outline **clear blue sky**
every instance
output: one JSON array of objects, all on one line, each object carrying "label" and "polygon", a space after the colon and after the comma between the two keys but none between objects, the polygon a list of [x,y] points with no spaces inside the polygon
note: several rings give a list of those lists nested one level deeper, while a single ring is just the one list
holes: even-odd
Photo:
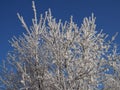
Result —
[{"label": "clear blue sky", "polygon": [[[35,0],[36,4],[37,11],[38,15],[41,13],[43,13],[50,8],[54,17],[58,19],[62,19],[62,21],[69,20],[69,18],[72,14],[74,18],[74,21],[80,26],[83,19],[83,18],[87,16],[87,17],[91,15],[92,11],[95,14],[96,18],[97,30],[100,31],[100,29],[103,29],[105,33],[107,33],[111,36],[115,34],[117,32],[119,32],[119,34],[116,39],[116,43],[120,44],[120,40],[119,42],[120,36],[120,0]],[[28,25],[31,25],[31,18],[33,17],[33,13],[31,5],[32,0],[0,0],[0,60],[4,58],[9,50],[11,50],[10,45],[8,42],[13,36],[13,35],[17,37],[26,31],[22,28],[21,24],[18,19],[16,13],[19,12],[24,18]]]}]

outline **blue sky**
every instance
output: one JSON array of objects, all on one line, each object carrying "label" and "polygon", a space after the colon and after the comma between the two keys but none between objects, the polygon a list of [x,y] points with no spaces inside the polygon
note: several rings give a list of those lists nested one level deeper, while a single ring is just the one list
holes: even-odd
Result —
[{"label": "blue sky", "polygon": [[[91,13],[94,13],[97,19],[96,18],[97,29],[99,32],[102,28],[104,31],[104,32],[110,35],[110,37],[116,33],[117,32],[119,32],[119,34],[117,37],[115,42],[118,44],[120,44],[120,40],[119,42],[120,36],[120,0],[35,0],[36,4],[37,12],[39,17],[39,14],[43,13],[50,8],[51,8],[52,14],[56,19],[62,19],[62,21],[69,20],[69,19],[72,14],[74,18],[73,18],[76,23],[80,26],[82,22],[83,18],[87,16],[87,17],[91,15]],[[16,13],[19,12],[24,18],[28,25],[31,25],[31,18],[33,17],[33,13],[31,4],[32,0],[0,0],[0,60],[4,59],[7,54],[8,51],[11,50],[10,45],[8,42],[8,40],[9,40],[14,36],[18,37],[20,35],[25,31],[22,27],[20,22],[17,17]]]}]

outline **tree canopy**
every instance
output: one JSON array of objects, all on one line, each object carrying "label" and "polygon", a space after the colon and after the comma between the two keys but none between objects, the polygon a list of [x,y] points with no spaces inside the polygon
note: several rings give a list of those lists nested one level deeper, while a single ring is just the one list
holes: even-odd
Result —
[{"label": "tree canopy", "polygon": [[109,39],[107,34],[103,33],[103,31],[98,32],[96,29],[95,18],[93,14],[89,18],[85,17],[80,27],[73,21],[73,17],[71,15],[70,21],[65,21],[64,23],[60,20],[56,21],[56,19],[52,16],[50,8],[44,15],[41,14],[38,20],[34,1],[32,5],[34,13],[34,17],[32,20],[32,26],[28,27],[23,18],[20,14],[17,14],[26,32],[22,35],[18,37],[13,37],[10,41],[12,48],[13,46],[13,51],[8,52],[7,60],[3,61],[3,65],[1,65],[0,76],[0,88],[4,90],[95,90],[99,89],[108,90],[120,90],[120,80],[119,82],[120,74],[120,57],[117,45],[113,42],[117,34],[110,39]]}]

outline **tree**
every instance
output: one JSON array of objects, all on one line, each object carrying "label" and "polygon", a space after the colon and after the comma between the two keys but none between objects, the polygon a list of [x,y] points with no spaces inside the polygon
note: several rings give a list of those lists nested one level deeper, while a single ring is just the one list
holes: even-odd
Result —
[{"label": "tree", "polygon": [[[29,28],[28,27],[24,21],[23,17],[18,14],[17,14],[23,26],[27,32],[18,38],[14,37],[13,38],[10,42],[12,47],[14,48],[14,50],[8,53],[8,56],[6,62],[5,60],[2,66],[1,65],[0,82],[0,88],[4,88],[4,90],[95,90],[100,89],[100,85],[101,83],[103,88],[104,86],[104,90],[106,90],[111,87],[112,88],[116,87],[117,89],[114,90],[119,90],[120,86],[119,83],[120,83],[118,79],[120,75],[119,71],[120,69],[119,67],[120,63],[119,61],[120,59],[119,53],[117,51],[117,45],[113,43],[114,40],[116,36],[117,35],[113,36],[111,40],[107,39],[108,35],[104,33],[101,30],[100,32],[96,31],[95,19],[96,19],[92,13],[92,16],[88,18],[84,18],[83,23],[80,28],[73,22],[73,18],[71,15],[70,22],[68,22],[62,23],[60,19],[58,22],[52,17],[50,9],[49,11],[45,13],[44,17],[41,13],[40,18],[38,22],[34,1],[33,4],[34,17],[32,20],[33,25]],[[114,71],[111,73],[109,72]]]}]

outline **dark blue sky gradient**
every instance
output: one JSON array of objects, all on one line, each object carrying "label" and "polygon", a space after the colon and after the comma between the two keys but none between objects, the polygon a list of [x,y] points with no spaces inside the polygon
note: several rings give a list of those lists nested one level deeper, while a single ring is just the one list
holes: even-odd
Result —
[{"label": "dark blue sky gradient", "polygon": [[[51,8],[52,14],[57,20],[60,19],[63,21],[67,20],[67,22],[72,14],[74,18],[73,18],[76,23],[80,26],[84,17],[92,16],[91,15],[92,11],[95,15],[97,19],[96,18],[97,29],[99,32],[102,28],[104,31],[104,32],[110,35],[110,37],[115,34],[115,33],[120,31],[120,0],[35,0],[37,11],[38,17],[39,15],[39,14],[43,13],[50,8]],[[14,36],[18,37],[20,35],[25,31],[22,27],[20,22],[17,17],[16,13],[18,12],[23,16],[25,20],[28,25],[31,25],[31,18],[33,17],[33,13],[31,4],[32,0],[0,0],[0,60],[5,58],[7,54],[8,51],[11,50],[10,44],[8,43],[8,39],[9,40]],[[116,39],[116,43],[120,44],[119,38],[120,40],[120,34],[119,34]]]}]

